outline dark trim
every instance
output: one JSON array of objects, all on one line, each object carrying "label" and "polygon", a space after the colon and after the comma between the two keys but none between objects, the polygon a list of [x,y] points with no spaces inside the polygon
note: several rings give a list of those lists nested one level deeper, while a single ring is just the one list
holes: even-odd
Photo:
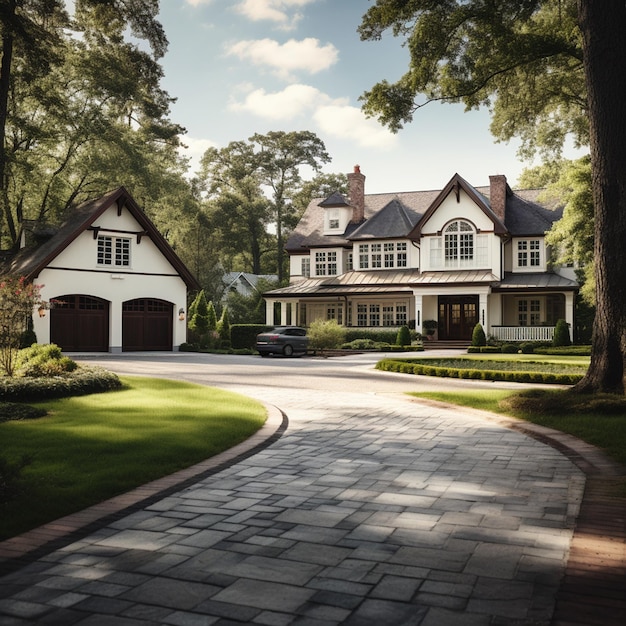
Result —
[{"label": "dark trim", "polygon": [[113,266],[109,269],[85,269],[66,267],[60,267],[48,266],[43,269],[46,270],[68,271],[89,273],[112,274],[120,275],[119,274],[134,276],[149,276],[172,277],[183,278],[178,274],[154,273],[142,272],[114,271]]}]

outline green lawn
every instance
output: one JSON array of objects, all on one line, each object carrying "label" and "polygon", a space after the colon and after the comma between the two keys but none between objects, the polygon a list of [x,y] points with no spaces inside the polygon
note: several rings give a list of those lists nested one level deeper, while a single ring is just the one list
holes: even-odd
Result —
[{"label": "green lawn", "polygon": [[32,404],[48,409],[48,415],[43,418],[0,423],[0,454],[13,462],[25,454],[32,457],[32,463],[23,470],[23,492],[18,498],[0,505],[0,540],[20,533],[206,459],[246,439],[260,428],[266,419],[266,411],[260,403],[237,394],[195,384],[139,377],[120,377],[124,384],[123,390]]}]

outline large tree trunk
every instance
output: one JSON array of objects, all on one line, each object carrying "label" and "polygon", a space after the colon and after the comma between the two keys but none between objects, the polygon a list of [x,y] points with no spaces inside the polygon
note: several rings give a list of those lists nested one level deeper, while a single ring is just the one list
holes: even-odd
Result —
[{"label": "large tree trunk", "polygon": [[593,330],[591,363],[587,374],[574,390],[586,392],[604,392],[624,394],[626,370],[626,38],[623,33],[626,22],[626,3],[622,0],[578,0],[579,24],[583,38],[584,63],[588,93],[592,171],[592,184],[595,218],[595,242],[596,316]]}]

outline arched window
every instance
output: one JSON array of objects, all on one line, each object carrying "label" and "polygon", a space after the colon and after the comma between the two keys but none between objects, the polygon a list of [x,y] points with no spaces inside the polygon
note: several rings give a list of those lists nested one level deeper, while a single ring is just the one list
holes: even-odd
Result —
[{"label": "arched window", "polygon": [[475,232],[473,227],[469,222],[462,220],[455,220],[448,225],[444,231],[444,241],[445,263],[445,268],[455,268],[474,267]]}]

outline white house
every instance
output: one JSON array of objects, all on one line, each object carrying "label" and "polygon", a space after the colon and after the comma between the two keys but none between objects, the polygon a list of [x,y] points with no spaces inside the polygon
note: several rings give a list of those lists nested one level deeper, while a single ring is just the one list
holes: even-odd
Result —
[{"label": "white house", "polygon": [[147,350],[176,350],[186,339],[186,318],[187,289],[198,289],[197,282],[167,242],[125,189],[121,187],[97,199],[81,204],[55,234],[35,245],[29,245],[23,232],[22,247],[4,270],[16,276],[24,276],[41,286],[41,297],[51,304],[50,309],[42,309],[34,315],[34,329],[39,343],[56,343],[65,351],[92,351],[113,352]]},{"label": "white house", "polygon": [[[562,209],[538,203],[539,190],[512,191],[503,175],[490,176],[490,187],[473,187],[456,173],[442,190],[383,194],[365,194],[365,178],[357,165],[349,175],[349,198],[335,192],[329,198],[312,200],[286,245],[290,260],[290,286],[265,292],[267,324],[292,323],[306,326],[316,319],[334,319],[344,326],[369,328],[396,327],[414,322],[419,331],[425,319],[438,321],[438,340],[469,340],[475,324],[479,321],[489,336],[511,341],[551,339],[556,321],[563,318],[573,327],[575,297],[578,287],[572,268],[553,266],[544,235],[562,214]],[[281,319],[275,319],[275,305],[279,305]]]},{"label": "white house", "polygon": [[269,274],[261,275],[238,271],[233,271],[225,274],[223,278],[224,288],[223,300],[226,300],[230,293],[236,292],[243,296],[248,297],[255,293],[259,293],[259,281],[273,282],[277,282],[278,278],[276,274]]}]

